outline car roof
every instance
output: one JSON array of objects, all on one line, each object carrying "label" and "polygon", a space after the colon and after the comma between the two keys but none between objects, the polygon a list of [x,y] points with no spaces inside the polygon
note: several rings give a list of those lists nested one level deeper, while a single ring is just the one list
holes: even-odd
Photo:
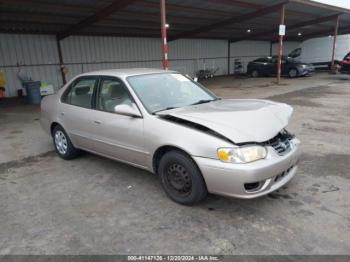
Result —
[{"label": "car roof", "polygon": [[150,68],[128,68],[124,69],[112,69],[95,71],[84,73],[79,76],[98,75],[111,76],[122,77],[126,78],[125,77],[137,75],[151,74],[160,73],[178,73],[175,71]]}]

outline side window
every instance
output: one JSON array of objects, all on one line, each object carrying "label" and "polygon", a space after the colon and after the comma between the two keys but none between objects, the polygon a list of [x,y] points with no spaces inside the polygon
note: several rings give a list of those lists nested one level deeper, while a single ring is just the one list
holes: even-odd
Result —
[{"label": "side window", "polygon": [[[272,57],[271,62],[271,63],[276,64],[278,63],[278,58],[279,57],[276,56]],[[287,62],[286,58],[284,57],[281,58],[281,63],[284,64]]]},{"label": "side window", "polygon": [[123,104],[131,105],[132,103],[132,98],[131,98],[126,86],[124,84],[121,80],[117,79],[102,79],[97,100],[97,109],[100,110],[108,112],[114,112],[114,108],[118,105]]},{"label": "side window", "polygon": [[84,79],[79,79],[74,82],[73,83],[69,89],[69,91],[62,97],[62,101],[69,104],[78,106],[86,108],[92,108],[92,100],[94,89],[96,82],[96,78],[82,78]]}]

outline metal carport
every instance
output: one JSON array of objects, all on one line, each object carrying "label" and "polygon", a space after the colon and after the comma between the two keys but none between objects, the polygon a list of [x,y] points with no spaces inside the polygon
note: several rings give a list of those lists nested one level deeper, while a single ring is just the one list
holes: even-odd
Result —
[{"label": "metal carport", "polygon": [[[165,4],[166,15],[165,20],[171,26],[165,31],[165,23],[162,23],[164,30],[160,31],[160,4],[165,1],[152,0],[88,1],[72,0],[68,2],[62,1],[36,0],[32,1],[18,0],[1,0],[0,33],[43,34],[53,34],[57,36],[58,50],[60,54],[60,40],[73,35],[108,36],[119,36],[160,37],[163,31],[163,38],[168,33],[168,41],[175,41],[182,38],[226,39],[229,43],[244,40],[267,40],[273,42],[280,40],[280,51],[283,43],[282,38],[278,36],[278,25],[283,22],[286,26],[286,34],[284,40],[290,41],[295,40],[299,41],[319,36],[350,33],[350,10],[318,3],[306,0],[287,0],[283,1],[251,0],[247,1],[237,0],[195,0],[191,1],[173,0],[167,0]],[[163,58],[165,61],[167,48],[163,39]],[[64,64],[61,53],[60,56],[60,65]],[[230,51],[228,47],[228,55]],[[166,63],[162,64],[166,67]]]}]

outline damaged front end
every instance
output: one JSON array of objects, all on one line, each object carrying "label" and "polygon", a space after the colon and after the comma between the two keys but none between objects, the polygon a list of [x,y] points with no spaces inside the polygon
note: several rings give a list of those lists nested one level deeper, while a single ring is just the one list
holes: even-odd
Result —
[{"label": "damaged front end", "polygon": [[194,128],[201,131],[210,132],[218,136],[218,135],[235,144],[246,143],[261,143],[272,139],[282,130],[287,126],[293,110],[289,105],[265,100],[227,99],[223,99],[204,104],[194,106],[190,106],[163,111],[156,115],[160,117],[179,124]]},{"label": "damaged front end", "polygon": [[295,137],[296,136],[290,133],[285,129],[284,129],[271,139],[267,141],[262,143],[262,145],[266,146],[270,146],[275,150],[278,155],[284,155],[288,153],[292,148],[291,142]]},{"label": "damaged front end", "polygon": [[[164,111],[156,115],[161,119],[207,134],[228,143],[222,143],[215,141],[204,143],[190,143],[201,150],[191,155],[201,171],[209,192],[239,198],[255,198],[272,192],[283,186],[295,176],[297,170],[300,151],[300,141],[285,129],[293,111],[291,107],[285,104],[262,100],[219,100],[207,104],[180,108]],[[197,140],[204,141],[202,138]]]}]

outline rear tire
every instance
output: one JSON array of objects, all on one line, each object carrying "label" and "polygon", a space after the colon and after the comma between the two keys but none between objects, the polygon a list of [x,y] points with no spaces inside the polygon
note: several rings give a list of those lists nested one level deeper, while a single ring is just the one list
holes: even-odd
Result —
[{"label": "rear tire", "polygon": [[58,125],[53,129],[52,136],[54,145],[56,153],[63,159],[65,160],[69,160],[75,158],[79,155],[80,151],[80,150],[76,149],[71,142],[71,141],[64,129],[59,125]]},{"label": "rear tire", "polygon": [[260,76],[260,74],[258,70],[254,70],[251,72],[251,76],[254,78],[256,78]]},{"label": "rear tire", "polygon": [[178,203],[184,205],[193,205],[201,201],[206,198],[208,192],[207,191],[206,185],[201,173],[197,166],[191,158],[185,154],[179,151],[170,151],[165,154],[161,159],[159,164],[158,171],[159,177],[163,188],[169,198]]}]

